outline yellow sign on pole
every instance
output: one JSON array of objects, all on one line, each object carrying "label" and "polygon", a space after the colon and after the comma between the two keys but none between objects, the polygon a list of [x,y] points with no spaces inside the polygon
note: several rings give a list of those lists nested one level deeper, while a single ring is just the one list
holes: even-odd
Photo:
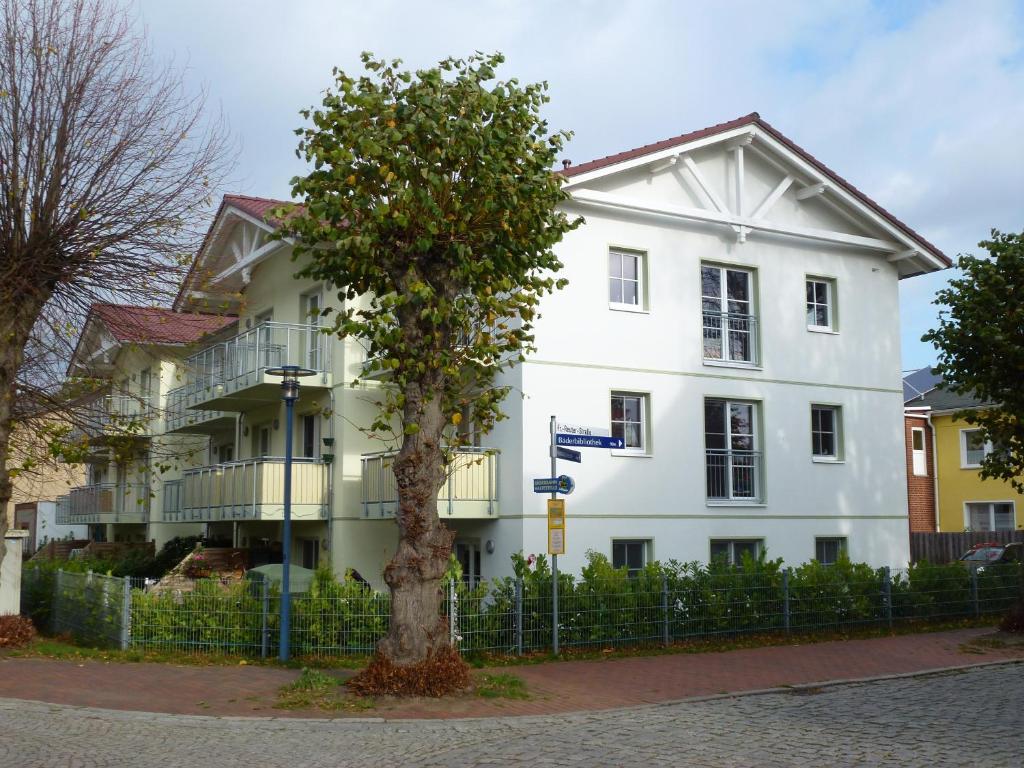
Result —
[{"label": "yellow sign on pole", "polygon": [[548,555],[560,555],[565,553],[565,499],[548,499],[547,504],[548,538]]}]

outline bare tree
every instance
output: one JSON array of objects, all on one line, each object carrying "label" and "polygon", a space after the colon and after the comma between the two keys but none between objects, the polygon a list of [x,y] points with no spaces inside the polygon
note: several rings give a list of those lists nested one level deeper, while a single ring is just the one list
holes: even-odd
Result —
[{"label": "bare tree", "polygon": [[[12,493],[11,474],[44,457],[25,455],[24,444],[12,446],[14,433],[31,433],[32,420],[51,421],[67,407],[67,393],[61,386],[64,368],[88,307],[97,300],[161,305],[172,298],[204,226],[212,195],[232,160],[223,123],[206,118],[205,93],[190,94],[173,63],[157,64],[133,18],[118,0],[0,0],[0,303],[0,509],[5,509]],[[6,516],[0,514],[0,537],[6,531]]]}]

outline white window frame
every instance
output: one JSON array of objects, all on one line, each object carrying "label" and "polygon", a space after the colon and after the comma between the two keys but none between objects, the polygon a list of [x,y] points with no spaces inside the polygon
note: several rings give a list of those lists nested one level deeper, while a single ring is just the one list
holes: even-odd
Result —
[{"label": "white window frame", "polygon": [[[981,467],[981,463],[969,463],[967,456],[967,433],[982,432],[981,428],[964,428],[959,430],[961,468],[966,469],[977,469]],[[983,459],[991,453],[993,449],[992,445],[990,441],[986,441],[983,446]]]},{"label": "white window frame", "polygon": [[760,557],[765,548],[765,541],[764,537],[735,537],[733,538],[711,538],[709,541],[709,554],[708,563],[712,562],[711,548],[716,543],[725,543],[728,547],[727,561],[729,565],[738,565],[735,552],[735,545],[738,543],[747,544],[751,543],[755,544],[755,558]]},{"label": "white window frame", "polygon": [[[912,471],[915,476],[928,476],[927,459],[926,435],[924,427],[911,427],[911,436]],[[919,434],[921,437],[921,442],[922,448],[917,450],[914,446],[914,437]]]},{"label": "white window frame", "polygon": [[994,509],[995,505],[1008,504],[1011,509],[1012,520],[1010,528],[1001,530],[1016,530],[1017,526],[1017,515],[1016,504],[1014,500],[1008,499],[1006,500],[990,500],[966,501],[963,503],[964,515],[964,524],[965,530],[974,530],[971,525],[971,520],[970,509],[971,505],[986,505],[988,509],[990,527],[984,532],[998,532],[995,526],[995,522]]},{"label": "white window frame", "polygon": [[826,563],[822,562],[818,557],[818,547],[820,542],[838,542],[839,545],[837,557],[848,552],[848,540],[846,536],[832,535],[816,536],[814,544],[814,559],[818,562],[824,565],[832,565],[836,562]]},{"label": "white window frame", "polygon": [[[809,275],[805,279],[805,321],[809,309],[825,306],[828,323],[822,326],[814,322],[807,321],[807,330],[814,332],[837,333],[836,316],[836,303],[835,299],[836,289],[835,279]],[[815,291],[815,301],[806,301],[806,291],[809,284],[821,284],[825,286],[826,292],[826,299],[824,305],[817,301],[817,291]]]},{"label": "white window frame", "polygon": [[[763,455],[761,449],[761,403],[757,401],[708,396],[703,401],[704,419],[705,464],[705,490],[706,502],[710,505],[759,505],[764,503]],[[707,479],[709,451],[726,451],[727,459],[725,463],[729,496],[708,496]],[[709,401],[723,403],[725,410],[725,449],[712,449],[707,446],[708,427],[706,410]],[[752,447],[749,451],[732,448],[734,437],[745,437],[745,434],[734,435],[732,431],[731,410],[733,405],[747,406],[751,408],[751,441]],[[736,472],[742,471],[747,465],[734,463],[734,453],[741,456],[745,454],[751,455],[754,491],[754,496],[738,496],[734,493]]]},{"label": "white window frame", "polygon": [[[843,434],[842,407],[838,405],[821,403],[811,403],[811,450],[812,458],[815,462],[832,463],[841,463],[843,459]],[[814,430],[814,413],[816,409],[832,411],[833,417],[833,454],[820,454],[815,452],[815,433],[827,434],[822,430]]]},{"label": "white window frame", "polygon": [[[616,421],[611,418],[612,399],[616,397],[627,398],[638,398],[640,403],[640,421],[641,445],[637,447],[626,447],[620,450],[613,451],[613,455],[634,455],[649,456],[651,447],[650,438],[650,404],[649,393],[624,390],[611,390],[609,398],[609,421],[612,436],[615,432],[614,427]],[[624,424],[637,423],[623,419],[618,422]],[[625,436],[625,428],[622,435]]]},{"label": "white window frame", "polygon": [[652,560],[652,539],[639,537],[623,537],[621,538],[613,538],[612,543],[611,556],[610,561],[615,568],[615,549],[617,544],[629,545],[638,544],[641,546],[643,562],[639,568],[629,568],[628,563],[623,566],[616,567],[627,567],[630,577],[643,570]]},{"label": "white window frame", "polygon": [[[313,332],[312,327],[319,328],[321,321],[321,314],[324,308],[323,290],[319,288],[301,295],[301,310],[302,316],[301,323],[311,326],[311,330],[306,333],[305,366],[313,370],[322,370],[324,347],[324,336],[317,330]],[[310,314],[314,308],[318,310],[318,314],[314,315]]]},{"label": "white window frame", "polygon": [[[701,322],[701,353],[704,364],[752,368],[760,368],[761,362],[756,274],[755,268],[738,265],[701,262],[699,266],[700,270]],[[706,332],[711,327],[707,325],[707,313],[714,313],[720,318],[730,318],[729,301],[739,301],[728,297],[728,272],[742,273],[746,275],[749,300],[747,314],[735,313],[734,318],[748,317],[748,326],[746,330],[729,328],[727,322],[719,322],[717,327],[720,335],[720,357],[715,357],[707,355]],[[746,333],[748,337],[749,360],[734,358],[731,354],[730,333]],[[719,275],[720,297],[709,296],[704,293],[703,273],[705,269],[717,270]],[[717,302],[718,306],[714,310],[706,308],[704,303]]]},{"label": "white window frame", "polygon": [[[612,247],[608,249],[607,280],[606,287],[609,309],[634,312],[647,312],[646,292],[647,253],[643,251],[624,248]],[[636,292],[637,302],[633,303],[612,300],[611,289],[612,280],[617,280],[621,283],[620,287],[620,296],[624,296],[625,292],[621,290],[626,282],[633,282],[632,280],[621,276],[621,267],[622,259],[631,258],[636,260]],[[616,277],[611,274],[611,259],[617,256],[620,260],[620,276]]]}]

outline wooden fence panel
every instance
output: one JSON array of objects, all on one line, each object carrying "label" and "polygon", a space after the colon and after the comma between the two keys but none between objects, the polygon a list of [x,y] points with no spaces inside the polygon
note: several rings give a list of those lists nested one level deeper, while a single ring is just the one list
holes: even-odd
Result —
[{"label": "wooden fence panel", "polygon": [[1009,543],[1019,541],[1024,542],[1024,530],[990,532],[910,533],[910,541],[911,561],[915,563],[922,560],[938,564],[946,563],[955,561],[974,545],[985,542]]}]

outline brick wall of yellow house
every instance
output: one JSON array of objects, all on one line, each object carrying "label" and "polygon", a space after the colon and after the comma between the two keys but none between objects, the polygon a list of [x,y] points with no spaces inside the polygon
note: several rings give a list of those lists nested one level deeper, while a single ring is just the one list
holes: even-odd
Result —
[{"label": "brick wall of yellow house", "polygon": [[982,480],[979,469],[962,467],[961,440],[961,430],[976,428],[961,420],[955,420],[952,415],[936,415],[931,418],[935,430],[938,485],[940,530],[944,532],[965,531],[965,503],[979,501],[1014,502],[1015,527],[1024,529],[1024,495],[1015,492],[1008,482],[990,479]]}]

